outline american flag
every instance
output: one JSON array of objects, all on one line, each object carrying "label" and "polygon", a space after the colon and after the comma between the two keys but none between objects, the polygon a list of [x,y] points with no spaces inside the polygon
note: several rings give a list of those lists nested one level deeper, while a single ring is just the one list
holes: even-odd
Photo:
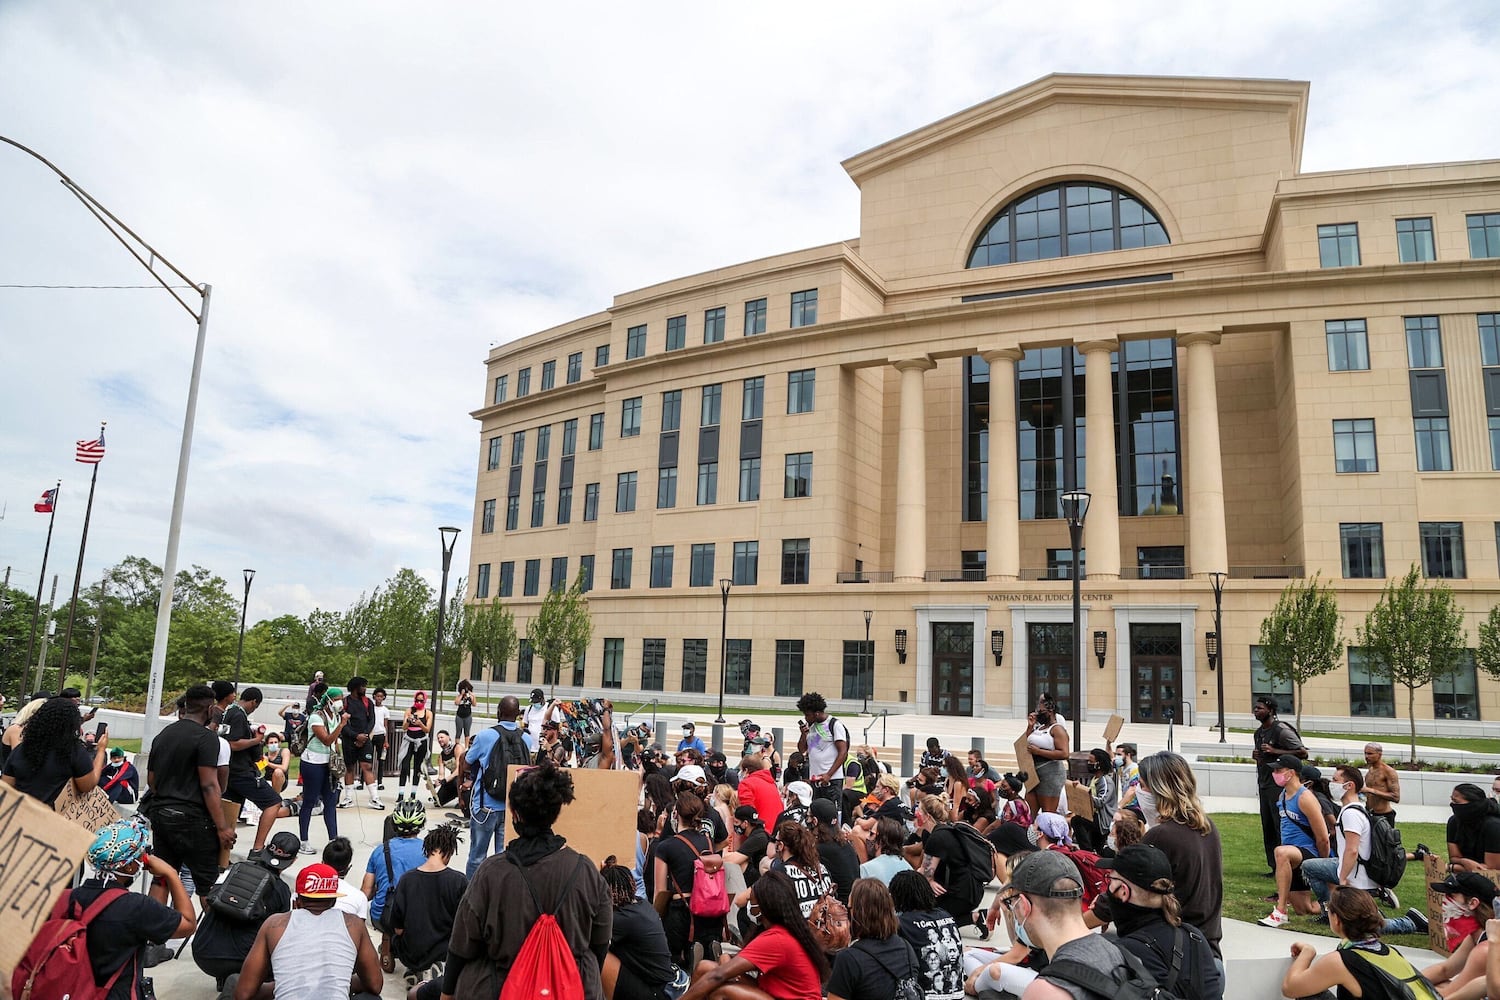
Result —
[{"label": "american flag", "polygon": [[100,435],[95,440],[80,440],[76,442],[76,461],[85,464],[96,464],[101,461],[105,454],[105,439],[102,427]]},{"label": "american flag", "polygon": [[56,488],[45,491],[41,496],[41,500],[34,505],[34,511],[41,513],[51,513],[54,508],[57,492]]}]

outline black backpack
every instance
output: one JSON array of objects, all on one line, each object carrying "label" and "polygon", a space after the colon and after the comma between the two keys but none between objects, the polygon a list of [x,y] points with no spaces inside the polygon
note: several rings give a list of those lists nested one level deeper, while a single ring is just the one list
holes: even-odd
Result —
[{"label": "black backpack", "polygon": [[982,890],[994,877],[994,856],[995,850],[993,844],[973,827],[964,823],[954,823],[945,828],[952,830],[964,854],[964,869],[974,880]]},{"label": "black backpack", "polygon": [[[1076,960],[1066,959],[1050,962],[1041,973],[1042,978],[1055,979],[1080,987],[1101,1000],[1177,1000],[1176,995],[1161,987],[1135,955],[1111,941],[1122,958],[1123,966],[1106,971]],[[1174,962],[1177,953],[1174,947]]]},{"label": "black backpack", "polygon": [[224,880],[216,884],[206,895],[206,902],[219,917],[243,923],[259,923],[270,913],[270,888],[279,875],[255,860],[238,861],[229,868]]},{"label": "black backpack", "polygon": [[525,765],[530,763],[530,755],[521,732],[501,726],[495,726],[498,737],[489,754],[484,766],[481,783],[484,793],[493,800],[505,802],[507,789],[507,764]]},{"label": "black backpack", "polygon": [[908,971],[903,974],[897,974],[878,954],[860,946],[864,941],[855,942],[853,947],[863,952],[895,980],[892,1000],[923,1000],[925,994],[919,978],[916,952],[908,942],[898,936],[896,939],[906,945],[906,952]]},{"label": "black backpack", "polygon": [[1363,805],[1351,804],[1345,808],[1357,809],[1365,814],[1370,828],[1370,856],[1368,860],[1359,860],[1359,864],[1363,866],[1368,877],[1384,888],[1394,888],[1401,880],[1406,870],[1407,858],[1400,831],[1384,820],[1373,817]]}]

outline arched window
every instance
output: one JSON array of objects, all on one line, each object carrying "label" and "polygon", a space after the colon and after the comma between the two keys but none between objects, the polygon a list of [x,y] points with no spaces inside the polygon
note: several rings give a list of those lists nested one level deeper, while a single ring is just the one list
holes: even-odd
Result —
[{"label": "arched window", "polygon": [[1154,213],[1140,201],[1124,191],[1104,185],[1072,182],[1037,189],[1006,205],[984,228],[969,256],[967,267],[971,268],[1115,250],[1164,245],[1170,242],[1163,225]]}]

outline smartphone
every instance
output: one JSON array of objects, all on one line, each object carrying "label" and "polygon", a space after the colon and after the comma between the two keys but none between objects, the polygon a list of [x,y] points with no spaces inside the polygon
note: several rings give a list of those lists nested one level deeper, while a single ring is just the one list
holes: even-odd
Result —
[{"label": "smartphone", "polygon": [[107,731],[108,727],[106,722],[100,722],[96,724],[95,737],[96,741],[104,736]]}]

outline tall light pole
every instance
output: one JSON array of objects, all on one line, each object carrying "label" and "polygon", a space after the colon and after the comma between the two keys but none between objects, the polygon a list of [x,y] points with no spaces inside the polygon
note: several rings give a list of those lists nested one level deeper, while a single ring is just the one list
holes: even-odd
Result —
[{"label": "tall light pole", "polygon": [[[33,157],[58,176],[64,185],[197,322],[197,335],[190,379],[162,579],[144,717],[142,756],[137,759],[138,768],[145,772],[151,745],[160,726],[160,707],[182,518],[212,288],[207,284],[196,284],[52,163],[33,150],[5,136],[0,136],[0,141]],[[201,297],[196,311],[154,266],[158,262]]]},{"label": "tall light pole", "polygon": [[729,578],[721,578],[719,582],[721,593],[722,610],[721,617],[721,674],[719,688],[718,713],[715,720],[715,724],[725,724],[723,705],[727,674],[727,608],[732,582]]},{"label": "tall light pole", "polygon": [[237,691],[239,686],[246,622],[246,617],[250,588],[255,575],[255,569],[243,569],[244,579],[244,591],[241,620],[239,628],[239,634],[234,677],[234,683]]},{"label": "tall light pole", "polygon": [[1084,709],[1084,678],[1082,660],[1081,578],[1080,556],[1084,523],[1091,498],[1087,491],[1070,490],[1061,494],[1062,511],[1069,525],[1071,552],[1072,599],[1072,662],[1074,698],[1073,739],[1073,751],[1078,751],[1081,746],[1081,719]]},{"label": "tall light pole", "polygon": [[1217,659],[1217,690],[1219,742],[1227,744],[1224,698],[1224,673],[1226,645],[1223,640],[1222,621],[1222,595],[1224,584],[1228,577],[1226,572],[1216,571],[1208,574],[1213,591],[1215,606],[1214,616],[1215,636],[1215,647],[1210,658],[1210,665],[1214,666]]},{"label": "tall light pole", "polygon": [[439,704],[439,696],[441,680],[441,660],[443,641],[443,632],[447,585],[453,551],[461,529],[454,527],[439,527],[442,552],[442,571],[439,602],[437,608],[434,665],[429,703],[435,719]]},{"label": "tall light pole", "polygon": [[865,623],[865,644],[861,661],[861,673],[860,680],[861,692],[863,699],[862,714],[868,714],[868,705],[870,684],[866,678],[866,667],[872,675],[873,651],[870,644],[870,631],[873,614],[873,610],[865,610],[863,614]]}]

